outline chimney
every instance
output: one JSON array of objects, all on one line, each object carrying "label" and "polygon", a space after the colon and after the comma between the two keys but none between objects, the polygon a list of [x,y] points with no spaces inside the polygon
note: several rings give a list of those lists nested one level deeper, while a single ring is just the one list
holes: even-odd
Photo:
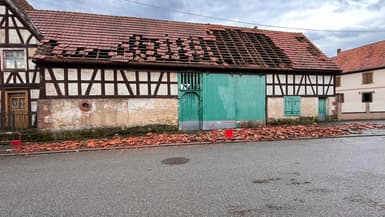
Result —
[{"label": "chimney", "polygon": [[338,48],[337,51],[337,55],[342,51],[341,48]]}]

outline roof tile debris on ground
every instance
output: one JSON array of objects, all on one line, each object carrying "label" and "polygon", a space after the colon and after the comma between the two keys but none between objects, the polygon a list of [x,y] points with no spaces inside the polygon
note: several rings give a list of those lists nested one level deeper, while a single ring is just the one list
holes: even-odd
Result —
[{"label": "roof tile debris on ground", "polygon": [[66,141],[47,144],[30,144],[15,148],[7,151],[14,153],[26,153],[52,151],[78,150],[87,149],[114,148],[146,147],[159,146],[169,144],[173,144],[177,145],[197,143],[218,143],[236,141],[250,142],[255,141],[270,141],[305,138],[320,138],[335,137],[361,133],[366,130],[385,129],[385,125],[379,124],[358,124],[354,123],[334,126],[322,126],[318,125],[302,126],[273,126],[253,128],[232,129],[232,138],[226,137],[226,130],[218,130],[198,132],[193,134],[182,133],[168,134],[159,134],[149,133],[144,136],[132,137],[123,137],[117,136],[107,139],[95,139],[80,141]]}]

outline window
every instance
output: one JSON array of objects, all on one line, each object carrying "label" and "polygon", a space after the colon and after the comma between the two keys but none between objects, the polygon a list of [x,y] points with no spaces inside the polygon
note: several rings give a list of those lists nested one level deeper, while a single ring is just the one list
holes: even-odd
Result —
[{"label": "window", "polygon": [[364,103],[368,103],[372,102],[372,93],[371,92],[369,93],[362,93],[362,102]]},{"label": "window", "polygon": [[336,79],[335,83],[336,87],[340,87],[341,85],[341,77],[336,77]]},{"label": "window", "polygon": [[339,94],[335,95],[337,96],[337,102],[340,103],[344,103],[344,94]]},{"label": "window", "polygon": [[24,69],[26,66],[25,59],[25,55],[24,50],[4,50],[4,68],[7,69]]},{"label": "window", "polygon": [[201,78],[199,73],[195,73],[183,72],[185,73],[180,73],[180,84],[181,82],[180,90],[183,91],[199,91],[201,87]]},{"label": "window", "polygon": [[285,96],[284,99],[285,100],[284,111],[285,116],[299,116],[300,114],[300,99],[302,99],[298,96]]},{"label": "window", "polygon": [[362,84],[369,84],[373,83],[373,73],[371,72],[365,72],[367,73],[363,73],[362,76]]}]

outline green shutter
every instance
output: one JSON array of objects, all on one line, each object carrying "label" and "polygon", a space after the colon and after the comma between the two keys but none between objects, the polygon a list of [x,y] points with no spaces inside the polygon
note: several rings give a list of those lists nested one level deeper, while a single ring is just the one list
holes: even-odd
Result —
[{"label": "green shutter", "polygon": [[285,103],[284,108],[284,112],[285,116],[299,116],[300,114],[300,97],[298,96],[285,96],[284,99]]}]

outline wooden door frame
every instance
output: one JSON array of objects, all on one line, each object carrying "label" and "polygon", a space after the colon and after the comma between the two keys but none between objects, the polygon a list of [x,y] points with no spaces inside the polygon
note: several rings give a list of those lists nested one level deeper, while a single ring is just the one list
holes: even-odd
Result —
[{"label": "wooden door frame", "polygon": [[30,114],[29,95],[29,91],[28,89],[10,90],[5,89],[4,91],[3,89],[4,95],[4,108],[5,114],[8,114],[10,112],[9,105],[10,107],[9,102],[10,96],[8,95],[15,94],[24,94],[25,97],[24,102],[25,109],[28,116],[28,121],[27,128],[31,127],[30,126],[31,119]]}]

